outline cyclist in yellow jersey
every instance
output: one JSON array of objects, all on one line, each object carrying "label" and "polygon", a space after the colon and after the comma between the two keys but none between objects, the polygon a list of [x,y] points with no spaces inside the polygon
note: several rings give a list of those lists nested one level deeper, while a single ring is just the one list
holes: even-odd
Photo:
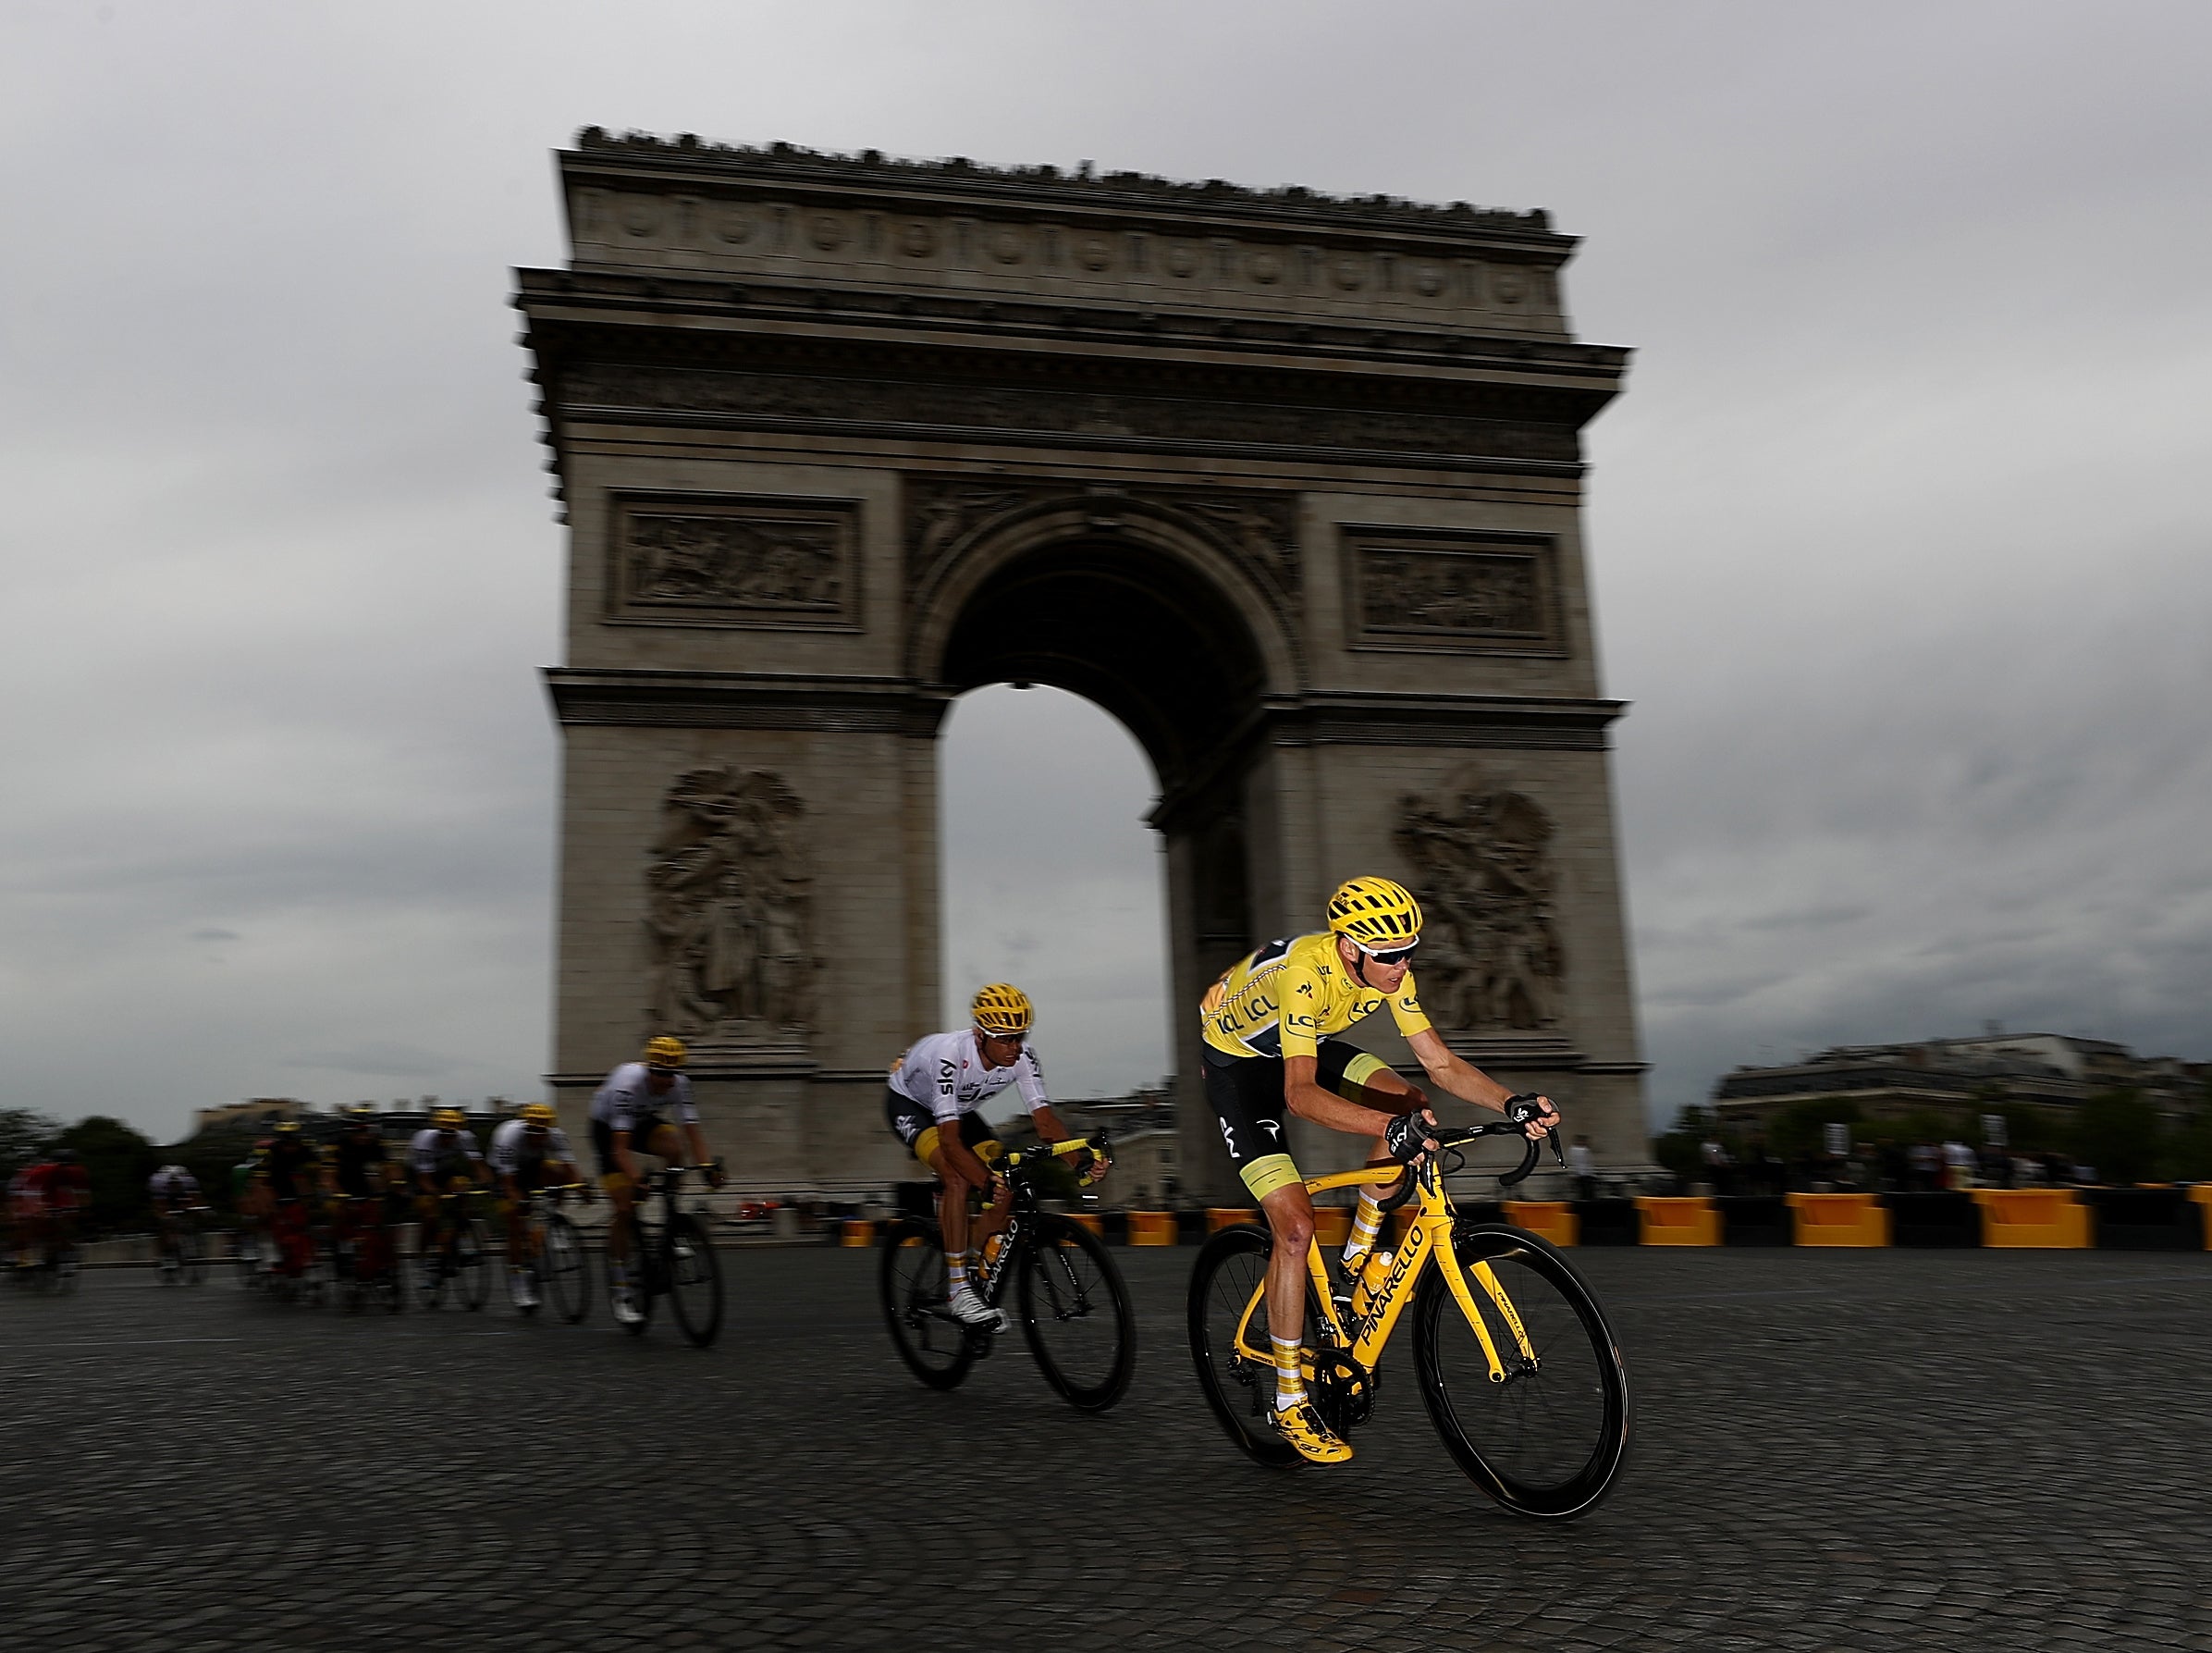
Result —
[{"label": "cyclist in yellow jersey", "polygon": [[1230,1159],[1265,1215],[1273,1239],[1265,1287],[1277,1379],[1276,1427],[1303,1456],[1318,1463],[1346,1461],[1352,1449],[1323,1424],[1306,1396],[1299,1365],[1308,1258],[1314,1210],[1284,1138],[1287,1116],[1374,1139],[1369,1164],[1395,1173],[1360,1190],[1344,1264],[1356,1277],[1374,1246],[1384,1204],[1403,1186],[1405,1169],[1435,1146],[1421,1127],[1436,1123],[1424,1094],[1378,1058],[1333,1037],[1386,1004],[1431,1081],[1457,1098],[1512,1116],[1532,1138],[1559,1124],[1559,1115],[1547,1098],[1518,1095],[1450,1052],[1420,1009],[1409,963],[1419,938],[1420,908],[1408,892],[1388,879],[1354,878],[1338,888],[1328,904],[1329,931],[1272,943],[1241,961],[1214,984],[1201,1003],[1206,1093],[1217,1116]]}]

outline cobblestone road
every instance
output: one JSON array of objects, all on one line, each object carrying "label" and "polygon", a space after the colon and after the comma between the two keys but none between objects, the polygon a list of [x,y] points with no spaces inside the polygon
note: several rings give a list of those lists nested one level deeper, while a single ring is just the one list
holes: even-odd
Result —
[{"label": "cobblestone road", "polygon": [[1583,1251],[1577,1259],[1615,1314],[1640,1405],[1636,1451],[1616,1496],[1582,1523],[1538,1529],[1502,1516],[1448,1465],[1402,1377],[1343,1471],[1266,1472],[1237,1458],[1201,1409],[1181,1341],[1178,1305],[1193,1251],[1120,1252],[1144,1319],[1137,1384],[1118,1412],[1088,1420],[1053,1400],[1012,1338],[954,1394],[928,1393],[906,1377],[874,1315],[872,1254],[825,1250],[725,1252],[734,1289],[722,1344],[699,1353],[660,1324],[640,1343],[614,1333],[600,1304],[584,1327],[522,1322],[506,1310],[363,1318],[267,1303],[226,1283],[165,1291],[142,1270],[96,1274],[74,1301],[1,1292],[0,1647],[27,1652],[210,1648],[1231,1648],[2212,1649],[2212,1256],[2191,1254]]}]

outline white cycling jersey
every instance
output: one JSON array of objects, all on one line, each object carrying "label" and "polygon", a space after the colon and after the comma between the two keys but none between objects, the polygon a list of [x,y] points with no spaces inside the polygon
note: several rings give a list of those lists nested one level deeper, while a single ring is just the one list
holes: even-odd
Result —
[{"label": "white cycling jersey", "polygon": [[489,1163],[495,1171],[507,1176],[515,1176],[522,1167],[550,1163],[573,1163],[573,1154],[566,1132],[557,1127],[548,1127],[533,1141],[527,1122],[518,1118],[504,1122],[494,1131],[489,1147]]},{"label": "white cycling jersey", "polygon": [[148,1186],[150,1196],[158,1199],[183,1199],[197,1198],[201,1188],[191,1173],[182,1166],[169,1165],[158,1168],[149,1178]]},{"label": "white cycling jersey", "polygon": [[688,1077],[675,1073],[670,1089],[656,1096],[648,1087],[649,1070],[643,1062],[631,1062],[616,1067],[595,1094],[589,1117],[614,1131],[633,1131],[639,1119],[655,1116],[681,1124],[697,1124],[697,1117]]},{"label": "white cycling jersey", "polygon": [[473,1132],[464,1129],[453,1132],[451,1141],[441,1141],[446,1134],[434,1127],[418,1131],[411,1141],[408,1161],[410,1170],[422,1175],[457,1174],[484,1160]]},{"label": "white cycling jersey", "polygon": [[908,1100],[930,1108],[936,1119],[948,1120],[975,1110],[984,1100],[1011,1086],[1017,1086],[1024,1103],[1032,1113],[1050,1104],[1040,1064],[1033,1048],[1026,1043],[1012,1065],[995,1068],[986,1064],[973,1028],[924,1037],[908,1049],[890,1071],[889,1088]]}]

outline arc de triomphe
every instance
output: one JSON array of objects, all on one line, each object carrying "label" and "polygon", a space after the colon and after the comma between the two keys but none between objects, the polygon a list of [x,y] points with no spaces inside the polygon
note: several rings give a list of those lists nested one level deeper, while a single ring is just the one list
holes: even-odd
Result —
[{"label": "arc de triomphe", "polygon": [[[1416,887],[1430,915],[1416,980],[1446,1037],[1501,1079],[1555,1092],[1609,1164],[1647,1156],[1606,750],[1618,703],[1600,697],[1580,529],[1580,428],[1617,392],[1628,353],[1573,338],[1559,278],[1573,246],[1542,215],[1056,172],[609,136],[592,129],[559,157],[572,249],[567,268],[519,272],[519,297],[570,543],[567,664],[547,673],[565,744],[554,1088],[571,1126],[604,1072],[659,1029],[689,1039],[710,1130],[746,1186],[837,1190],[904,1174],[879,1110],[885,1067],[912,1038],[948,1024],[975,983],[940,983],[936,731],[956,695],[1006,679],[1060,685],[1114,713],[1147,748],[1161,783],[1184,1181],[1193,1195],[1229,1192],[1214,1125],[1198,1092],[1194,1005],[1210,979],[1257,941],[1313,927],[1336,881],[1379,871]],[[1351,1139],[1300,1141],[1309,1168],[1343,1164]]]}]

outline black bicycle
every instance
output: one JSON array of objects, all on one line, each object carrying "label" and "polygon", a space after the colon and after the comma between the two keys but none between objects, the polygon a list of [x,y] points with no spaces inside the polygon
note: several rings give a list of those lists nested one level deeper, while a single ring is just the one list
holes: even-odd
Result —
[{"label": "black bicycle", "polygon": [[[1012,1286],[1024,1337],[1046,1382],[1078,1411],[1101,1412],[1118,1402],[1132,1380],[1136,1355],[1135,1322],[1127,1288],[1103,1240],[1070,1217],[1040,1209],[1036,1162],[1061,1154],[1107,1152],[1108,1135],[1007,1153],[1000,1162],[1012,1193],[1009,1219],[997,1250],[986,1259],[976,1292],[989,1307],[999,1308]],[[941,1391],[956,1388],[993,1347],[994,1331],[960,1322],[949,1310],[947,1271],[939,1226],[930,1220],[907,1215],[887,1225],[880,1250],[879,1288],[884,1314],[900,1357],[923,1384]]]},{"label": "black bicycle", "polygon": [[[719,1335],[725,1294],[710,1234],[699,1218],[678,1208],[677,1197],[683,1176],[692,1171],[719,1170],[719,1160],[713,1167],[670,1166],[646,1176],[629,1215],[631,1278],[621,1277],[611,1247],[607,1259],[608,1286],[611,1301],[626,1287],[633,1289],[636,1317],[622,1322],[632,1336],[642,1336],[650,1324],[655,1298],[667,1296],[681,1332],[694,1347],[707,1348]],[[658,1220],[648,1219],[646,1203],[657,1195],[663,1211]]]},{"label": "black bicycle", "polygon": [[488,1299],[490,1277],[488,1235],[482,1222],[470,1213],[466,1203],[482,1190],[468,1189],[437,1195],[439,1216],[436,1246],[420,1256],[422,1300],[428,1309],[440,1309],[449,1290],[468,1312],[479,1311]]},{"label": "black bicycle", "polygon": [[518,1265],[527,1271],[535,1289],[533,1302],[520,1311],[526,1315],[535,1314],[535,1297],[541,1295],[567,1323],[580,1323],[588,1312],[590,1298],[584,1244],[572,1221],[557,1208],[562,1194],[572,1191],[589,1195],[588,1184],[538,1186],[526,1191],[527,1205],[522,1219],[530,1248]]},{"label": "black bicycle", "polygon": [[157,1264],[159,1276],[163,1285],[203,1283],[206,1273],[206,1256],[198,1220],[208,1214],[208,1207],[198,1205],[161,1213]]}]

